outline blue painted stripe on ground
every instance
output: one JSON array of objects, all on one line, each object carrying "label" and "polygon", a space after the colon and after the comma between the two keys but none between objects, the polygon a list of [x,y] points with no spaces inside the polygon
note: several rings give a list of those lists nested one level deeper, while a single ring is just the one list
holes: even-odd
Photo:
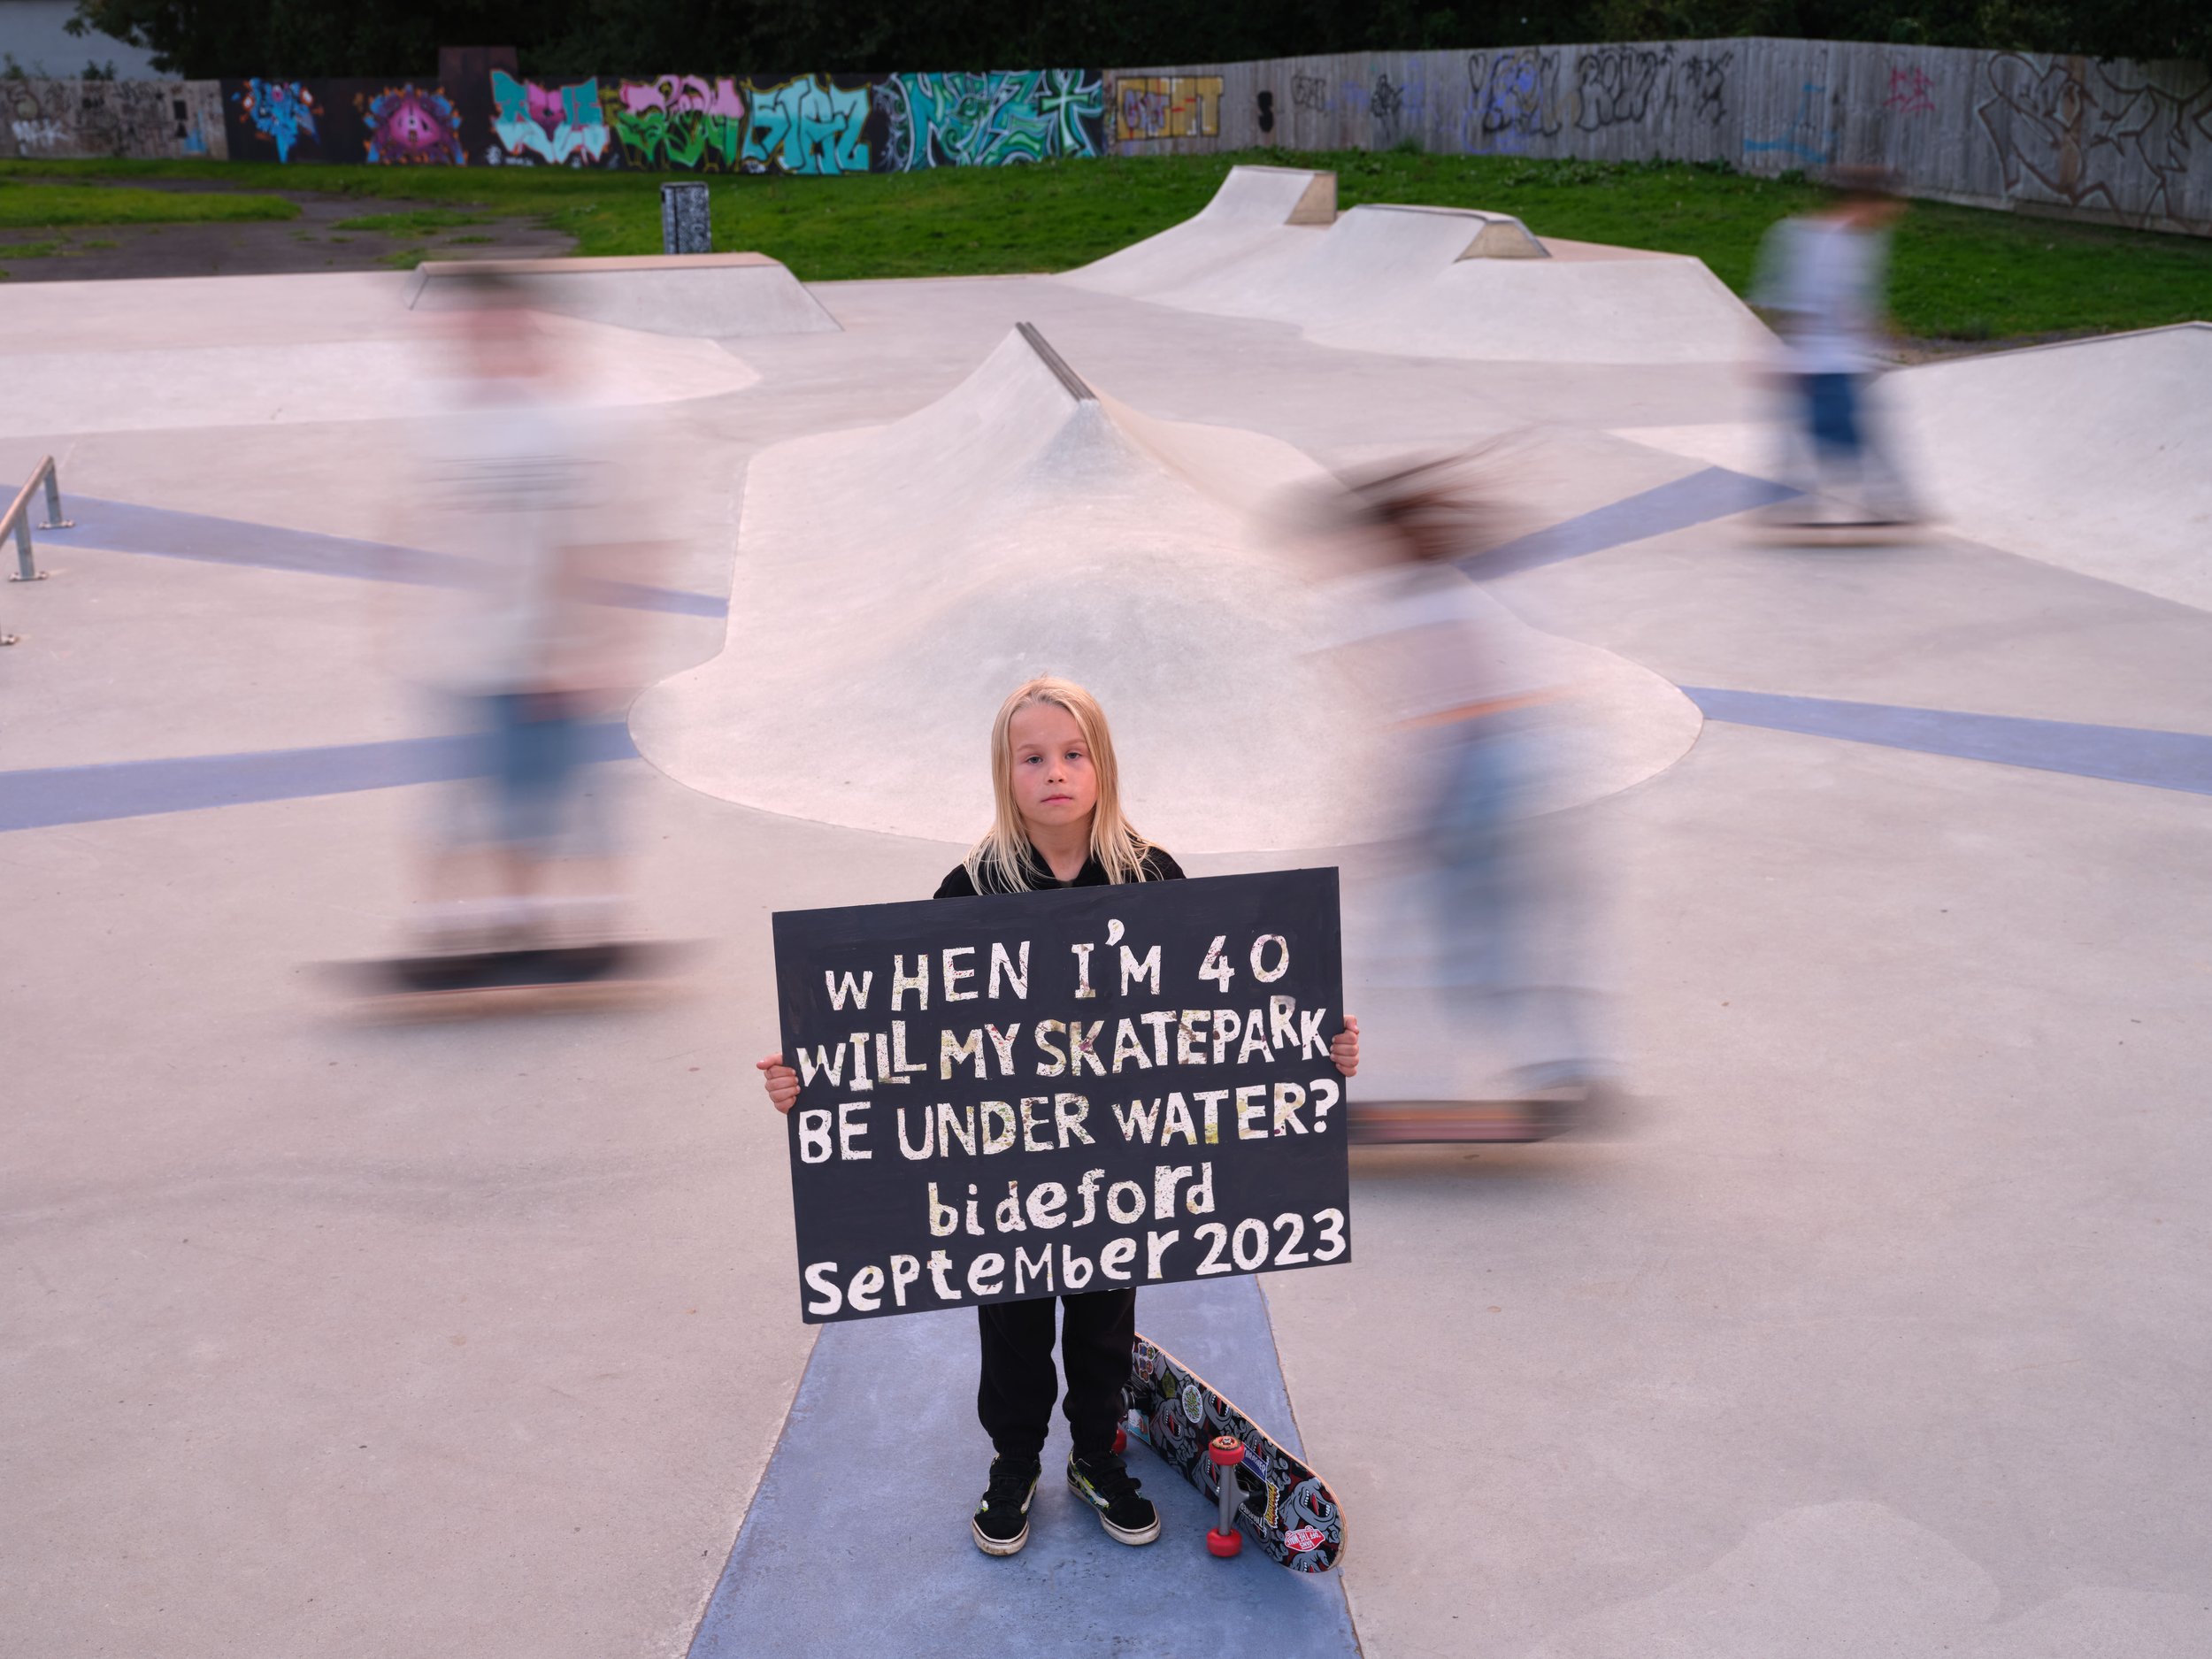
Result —
[{"label": "blue painted stripe on ground", "polygon": [[2198,794],[2212,794],[2212,735],[2102,726],[1687,686],[1680,687],[1710,719]]},{"label": "blue painted stripe on ground", "polygon": [[[248,521],[73,495],[67,501],[72,529],[37,532],[37,541],[144,555],[421,586],[457,587],[466,581],[467,561],[450,555],[380,541],[303,532]],[[606,603],[627,608],[717,618],[727,616],[727,602],[714,595],[628,582],[602,582],[594,589]]]},{"label": "blue painted stripe on ground", "polygon": [[[1056,1422],[1025,1551],[1012,1558],[987,1558],[972,1543],[968,1520],[987,1479],[992,1450],[973,1414],[979,1343],[973,1314],[944,1311],[829,1326],[822,1331],[779,1442],[690,1649],[691,1659],[807,1654],[810,1659],[938,1659],[988,1654],[1106,1653],[1181,1659],[1198,1655],[1265,1652],[1273,1659],[1353,1655],[1358,1651],[1340,1582],[1289,1573],[1251,1548],[1229,1562],[1213,1559],[1203,1546],[1213,1506],[1141,1445],[1132,1444],[1127,1461],[1163,1516],[1162,1538],[1139,1549],[1115,1543],[1064,1486],[1065,1423]],[[1296,1443],[1263,1296],[1252,1279],[1146,1287],[1138,1295],[1138,1325],[1290,1445]]]},{"label": "blue painted stripe on ground", "polygon": [[1532,569],[1699,525],[1792,497],[1799,492],[1787,486],[1714,465],[1521,537],[1463,562],[1462,568],[1483,579]]},{"label": "blue painted stripe on ground", "polygon": [[[323,747],[0,772],[0,832],[446,781],[484,774],[485,746],[480,737],[466,733]],[[595,762],[635,757],[626,724],[608,721],[588,728],[588,758]]]}]

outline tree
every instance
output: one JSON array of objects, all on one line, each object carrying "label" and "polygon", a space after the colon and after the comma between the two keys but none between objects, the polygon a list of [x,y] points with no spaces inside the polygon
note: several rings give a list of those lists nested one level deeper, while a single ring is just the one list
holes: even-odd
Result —
[{"label": "tree", "polygon": [[1201,7],[1178,0],[942,0],[926,7],[885,0],[449,0],[434,13],[409,0],[79,0],[72,32],[104,34],[151,51],[164,70],[195,78],[426,74],[442,44],[512,44],[526,71],[547,74],[911,70],[1193,65],[1331,52],[1763,35],[2155,58],[2185,58],[2212,64],[2212,6],[2200,0],[1577,0],[1548,8],[1523,0],[1220,0]]}]

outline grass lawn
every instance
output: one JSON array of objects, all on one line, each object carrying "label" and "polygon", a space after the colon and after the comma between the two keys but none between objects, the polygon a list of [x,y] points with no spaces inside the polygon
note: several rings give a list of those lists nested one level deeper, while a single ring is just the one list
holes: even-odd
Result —
[{"label": "grass lawn", "polygon": [[[1060,270],[1095,258],[1198,211],[1234,161],[1334,167],[1341,202],[1476,206],[1517,214],[1537,234],[1694,254],[1739,293],[1748,284],[1760,238],[1778,218],[1819,205],[1827,192],[1799,179],[1765,180],[1709,167],[1365,152],[1308,155],[1266,150],[1228,156],[1081,161],[1027,167],[818,179],[711,175],[716,248],[767,252],[808,280]],[[1908,334],[1973,341],[2131,328],[2212,316],[2212,240],[2107,229],[1987,211],[1918,203],[1897,229],[1892,308]],[[413,234],[509,217],[529,217],[575,236],[584,255],[658,252],[660,175],[594,171],[284,166],[265,162],[0,162],[0,226],[132,222],[142,201],[174,218],[288,216],[289,204],[266,196],[138,190],[67,183],[78,178],[204,180],[240,191],[308,190],[429,205],[345,220],[346,227]],[[49,195],[86,218],[58,218],[34,204]],[[101,199],[126,197],[133,211],[99,212]]]},{"label": "grass lawn", "polygon": [[287,220],[299,216],[297,204],[276,196],[240,193],[202,193],[27,181],[0,174],[0,227],[52,227],[75,226]]}]

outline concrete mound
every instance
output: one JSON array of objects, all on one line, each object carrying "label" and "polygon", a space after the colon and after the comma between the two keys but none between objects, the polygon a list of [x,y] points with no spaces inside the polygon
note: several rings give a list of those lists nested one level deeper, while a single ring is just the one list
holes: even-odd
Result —
[{"label": "concrete mound", "polygon": [[1340,321],[1394,311],[1415,301],[1457,262],[1470,259],[1542,257],[1542,249],[1515,219],[1461,210],[1365,204],[1343,213],[1327,231],[1304,240],[1271,269],[1227,271],[1148,297],[1190,309],[1267,318],[1294,323],[1310,332]]},{"label": "concrete mound", "polygon": [[[1371,821],[1347,769],[1374,745],[1332,662],[1311,649],[1310,589],[1252,509],[1325,476],[1290,445],[1250,432],[1155,420],[1094,392],[1024,324],[964,383],[936,403],[890,426],[795,439],[757,456],[747,480],[726,642],[718,657],[652,687],[633,710],[632,732],[649,761],[702,793],[810,819],[955,842],[971,841],[990,819],[987,733],[998,703],[1022,679],[1052,672],[1089,685],[1113,716],[1132,821],[1178,851],[1273,850],[1345,844]],[[1611,793],[1671,763],[1695,740],[1696,711],[1658,677],[1593,647],[1547,640],[1610,721],[1602,762],[1578,770],[1584,795]]]},{"label": "concrete mound", "polygon": [[1333,172],[1235,165],[1205,208],[1190,219],[1059,278],[1076,286],[1131,297],[1148,297],[1248,262],[1263,261],[1280,247],[1300,247],[1314,240],[1315,227],[1327,227],[1336,218],[1336,176]]},{"label": "concrete mound", "polygon": [[1972,539],[2197,607],[2212,610],[2212,324],[2199,323],[1924,365],[1886,377],[1882,389],[1893,408],[1901,458],[1938,516]]},{"label": "concrete mound", "polygon": [[1319,344],[1379,352],[1486,360],[1648,364],[1726,361],[1757,355],[1768,338],[1748,310],[1695,258],[1536,238],[1517,218],[1489,211],[1388,204],[1355,206],[1325,227],[1285,217],[1298,180],[1332,176],[1288,173],[1279,179],[1239,179],[1272,170],[1236,168],[1210,204],[1192,220],[1057,280],[1187,310],[1286,322]]},{"label": "concrete mound", "polygon": [[841,326],[781,263],[759,254],[741,252],[723,255],[432,262],[418,266],[404,292],[410,309],[435,310],[463,303],[460,280],[472,273],[495,273],[513,280],[536,309],[643,331],[687,336],[720,337],[839,331]]}]

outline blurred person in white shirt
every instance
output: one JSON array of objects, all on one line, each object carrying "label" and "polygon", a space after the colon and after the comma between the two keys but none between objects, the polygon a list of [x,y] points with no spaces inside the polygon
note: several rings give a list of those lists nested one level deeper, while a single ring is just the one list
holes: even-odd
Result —
[{"label": "blurred person in white shirt", "polygon": [[1780,373],[1796,409],[1789,481],[1803,498],[1779,505],[1771,516],[1779,522],[1872,526],[1909,523],[1919,517],[1894,462],[1879,438],[1868,393],[1883,363],[1878,348],[1886,331],[1885,298],[1891,227],[1906,209],[1891,177],[1877,168],[1844,168],[1833,176],[1842,193],[1834,205],[1818,213],[1785,219],[1771,228],[1763,247],[1751,303],[1771,321],[1781,343]]}]

